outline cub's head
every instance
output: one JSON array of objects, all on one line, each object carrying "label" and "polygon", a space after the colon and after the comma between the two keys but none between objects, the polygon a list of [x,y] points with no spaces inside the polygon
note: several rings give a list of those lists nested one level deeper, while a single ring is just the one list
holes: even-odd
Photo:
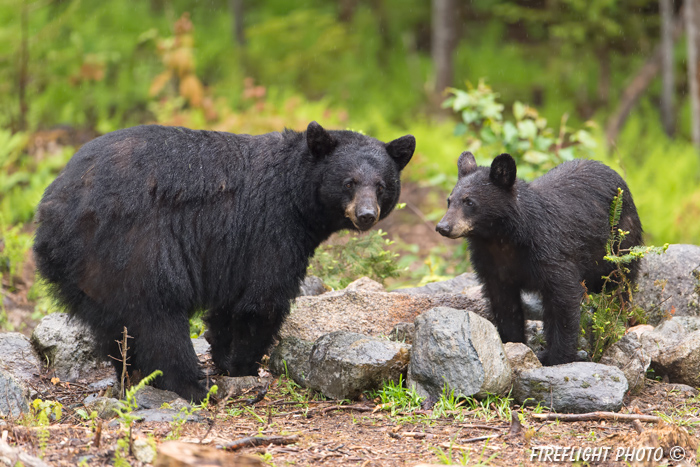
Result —
[{"label": "cub's head", "polygon": [[306,132],[306,140],[309,152],[316,162],[317,174],[320,179],[319,197],[326,213],[332,214],[329,223],[330,230],[353,229],[364,231],[369,229],[391,212],[399,199],[400,189],[400,173],[410,160],[415,150],[415,138],[411,135],[404,136],[388,143],[384,143],[373,138],[351,131],[327,131],[315,122],[310,122]]},{"label": "cub's head", "polygon": [[507,234],[508,221],[514,215],[515,205],[516,163],[509,154],[501,154],[494,159],[490,168],[477,166],[474,156],[471,152],[463,152],[458,159],[458,181],[448,199],[448,210],[435,229],[442,235],[450,238],[471,237],[492,238]]}]

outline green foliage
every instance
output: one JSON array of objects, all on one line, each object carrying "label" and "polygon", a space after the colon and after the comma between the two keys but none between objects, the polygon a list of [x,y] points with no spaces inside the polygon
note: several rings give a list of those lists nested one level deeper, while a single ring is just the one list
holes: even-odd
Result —
[{"label": "green foliage", "polygon": [[616,342],[624,335],[629,324],[640,324],[646,321],[645,311],[631,302],[634,286],[627,277],[630,271],[627,265],[642,258],[648,253],[661,254],[668,248],[668,243],[662,247],[646,246],[634,246],[629,249],[622,249],[620,245],[629,233],[618,228],[623,202],[623,190],[618,187],[618,193],[611,203],[609,220],[611,227],[610,235],[606,247],[605,261],[615,264],[615,269],[608,276],[604,277],[603,291],[599,293],[587,294],[583,306],[583,311],[581,319],[581,333],[588,340],[589,353],[593,361],[599,361],[606,349]]},{"label": "green foliage", "polygon": [[664,132],[659,120],[658,114],[647,101],[642,103],[641,109],[630,117],[613,150],[609,153],[602,148],[596,153],[596,158],[615,168],[623,174],[631,192],[645,231],[645,242],[650,244],[677,243],[700,244],[700,222],[696,222],[700,215],[700,158],[696,149],[685,138],[670,139]]},{"label": "green foliage", "polygon": [[389,249],[393,242],[385,238],[386,232],[379,230],[373,230],[364,234],[352,234],[348,232],[342,232],[337,235],[338,243],[324,244],[317,249],[309,265],[309,274],[315,275],[321,278],[325,284],[335,289],[342,289],[357,278],[365,276],[381,282],[390,277],[398,277],[399,271],[396,262],[398,255]]},{"label": "green foliage", "polygon": [[50,426],[51,421],[60,421],[62,414],[63,407],[60,402],[47,400],[35,399],[30,406],[30,412],[26,417],[25,422],[30,426],[38,427],[37,436],[42,459],[48,445],[48,441],[50,437],[50,432],[46,427]]},{"label": "green foliage", "polygon": [[[189,408],[183,406],[178,414],[170,424],[171,428],[171,433],[165,438],[168,440],[176,440],[180,438],[184,425],[190,416],[196,412],[203,410],[206,410],[210,402],[210,397],[218,392],[218,386],[213,385],[209,390],[206,396],[200,404],[194,405]],[[165,403],[164,407],[168,405]]]},{"label": "green foliage", "polygon": [[130,465],[126,458],[131,453],[132,439],[132,427],[134,422],[138,420],[138,416],[133,413],[138,407],[135,396],[137,391],[154,381],[157,377],[162,375],[162,371],[157,370],[152,373],[141,380],[138,384],[133,386],[126,391],[124,400],[119,400],[119,407],[115,409],[120,426],[121,436],[117,441],[117,447],[115,451],[114,465],[118,467],[125,467]]},{"label": "green foliage", "polygon": [[454,444],[454,439],[453,437],[445,451],[440,447],[433,448],[433,450],[441,464],[450,465],[457,465],[479,467],[484,467],[489,466],[492,461],[498,456],[498,451],[488,457],[485,457],[485,452],[488,446],[488,440],[485,442],[478,459],[472,459],[471,452],[469,449],[464,446],[458,446]]},{"label": "green foliage", "polygon": [[443,102],[443,107],[448,108],[461,116],[461,121],[455,128],[455,135],[465,135],[467,141],[466,148],[472,152],[484,154],[491,158],[500,153],[506,152],[512,155],[518,164],[519,176],[529,179],[541,174],[562,162],[578,157],[589,157],[596,143],[587,130],[574,130],[566,126],[567,115],[563,116],[558,133],[547,126],[547,120],[539,115],[536,109],[516,101],[512,107],[513,120],[506,120],[503,114],[505,106],[499,102],[499,96],[481,80],[476,88],[467,82],[467,91],[453,88],[449,90],[451,95]]},{"label": "green foliage", "polygon": [[382,388],[374,392],[369,396],[373,399],[378,399],[378,407],[382,410],[389,410],[392,417],[404,414],[409,414],[420,409],[423,398],[418,395],[415,389],[406,387],[403,380],[403,376],[401,374],[398,382],[392,381],[385,382]]}]

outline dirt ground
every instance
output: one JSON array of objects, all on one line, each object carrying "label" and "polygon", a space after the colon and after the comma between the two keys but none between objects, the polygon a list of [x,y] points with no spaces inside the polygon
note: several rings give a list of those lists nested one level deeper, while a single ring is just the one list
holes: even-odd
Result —
[{"label": "dirt ground", "polygon": [[[160,447],[169,437],[219,450],[229,461],[242,454],[253,456],[269,465],[415,466],[422,463],[502,466],[571,465],[571,461],[555,459],[553,449],[557,446],[562,457],[564,448],[608,450],[605,462],[580,463],[576,465],[696,465],[697,439],[700,432],[700,397],[681,392],[669,385],[651,380],[642,394],[628,398],[622,412],[643,415],[666,414],[675,424],[649,423],[636,424],[606,420],[569,422],[536,420],[534,409],[512,406],[512,411],[521,411],[523,423],[513,425],[505,412],[500,419],[497,407],[470,407],[467,400],[455,410],[439,416],[431,409],[391,414],[389,406],[379,407],[375,399],[349,402],[327,401],[294,386],[284,378],[273,378],[265,397],[254,405],[247,405],[250,394],[220,402],[198,412],[204,421],[185,423],[179,436],[172,434],[178,427],[170,422],[150,423],[136,422],[133,426],[133,439],[152,437]],[[63,466],[88,465],[92,466],[113,465],[117,439],[126,436],[115,419],[103,421],[83,420],[78,414],[88,393],[87,385],[107,375],[96,373],[93,378],[75,383],[52,382],[50,373],[38,377],[33,385],[43,400],[59,401],[64,409],[62,418],[43,428],[36,426],[36,417],[28,416],[21,419],[7,419],[1,428],[3,440],[52,465]],[[222,446],[249,436],[297,436],[296,442],[291,444],[245,447],[225,455]],[[658,462],[628,464],[622,461],[636,451],[649,454],[663,456]],[[686,464],[670,463],[668,456],[673,446],[680,446],[685,452]],[[146,465],[131,456],[126,459],[134,466]],[[208,464],[201,462],[196,465],[233,465],[237,464]],[[547,460],[546,446],[552,449]],[[622,460],[614,462],[622,454]]]}]

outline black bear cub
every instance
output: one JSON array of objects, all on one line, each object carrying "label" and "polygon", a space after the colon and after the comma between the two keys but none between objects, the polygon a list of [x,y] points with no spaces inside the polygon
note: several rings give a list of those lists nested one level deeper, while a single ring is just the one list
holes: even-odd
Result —
[{"label": "black bear cub", "polygon": [[[576,160],[563,163],[529,184],[516,178],[516,163],[510,155],[502,154],[495,158],[490,168],[477,166],[474,156],[466,151],[458,159],[458,181],[448,200],[448,210],[436,228],[439,233],[449,238],[467,237],[472,264],[490,302],[502,342],[525,342],[523,309],[521,299],[521,290],[540,292],[543,301],[546,350],[538,356],[544,365],[564,364],[576,360],[580,315],[580,304],[585,287],[592,292],[599,292],[603,285],[602,277],[611,273],[615,267],[604,260],[606,244],[610,235],[609,210],[619,186],[624,192],[619,228],[630,232],[620,247],[625,249],[642,243],[642,228],[632,197],[624,180],[613,170],[601,163],[589,160]],[[632,263],[629,278],[634,282],[639,265]]]},{"label": "black bear cub", "polygon": [[[290,310],[316,246],[340,229],[367,230],[391,212],[400,196],[400,172],[414,155],[415,138],[409,134],[388,143],[351,131],[328,131],[312,121],[305,132],[288,131],[254,136],[162,126],[141,126],[108,133],[84,145],[45,192],[37,212],[37,228],[34,249],[38,270],[67,310],[94,330],[102,356],[119,356],[117,342],[125,325],[130,336],[129,369],[146,375],[158,369],[164,373],[155,384],[198,402],[206,394],[189,334],[189,316],[204,308],[213,362],[230,376],[257,375],[258,364]],[[121,371],[121,361],[114,364]]]}]

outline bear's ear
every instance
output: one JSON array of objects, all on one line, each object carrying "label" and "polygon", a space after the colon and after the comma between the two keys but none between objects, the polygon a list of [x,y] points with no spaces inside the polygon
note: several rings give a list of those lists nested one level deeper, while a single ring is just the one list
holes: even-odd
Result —
[{"label": "bear's ear", "polygon": [[505,153],[496,157],[492,163],[490,171],[490,179],[495,185],[504,188],[509,189],[515,184],[517,170],[515,161],[510,155]]},{"label": "bear's ear", "polygon": [[331,135],[331,134],[322,127],[316,121],[312,121],[307,128],[306,136],[308,148],[313,156],[320,159],[330,154],[336,146],[337,142]]},{"label": "bear's ear", "polygon": [[415,138],[411,135],[406,135],[385,144],[387,153],[393,158],[398,165],[401,171],[408,163],[414,154],[416,143]]},{"label": "bear's ear", "polygon": [[465,151],[460,156],[457,163],[458,167],[458,180],[465,176],[475,171],[477,167],[474,155],[471,152]]}]

